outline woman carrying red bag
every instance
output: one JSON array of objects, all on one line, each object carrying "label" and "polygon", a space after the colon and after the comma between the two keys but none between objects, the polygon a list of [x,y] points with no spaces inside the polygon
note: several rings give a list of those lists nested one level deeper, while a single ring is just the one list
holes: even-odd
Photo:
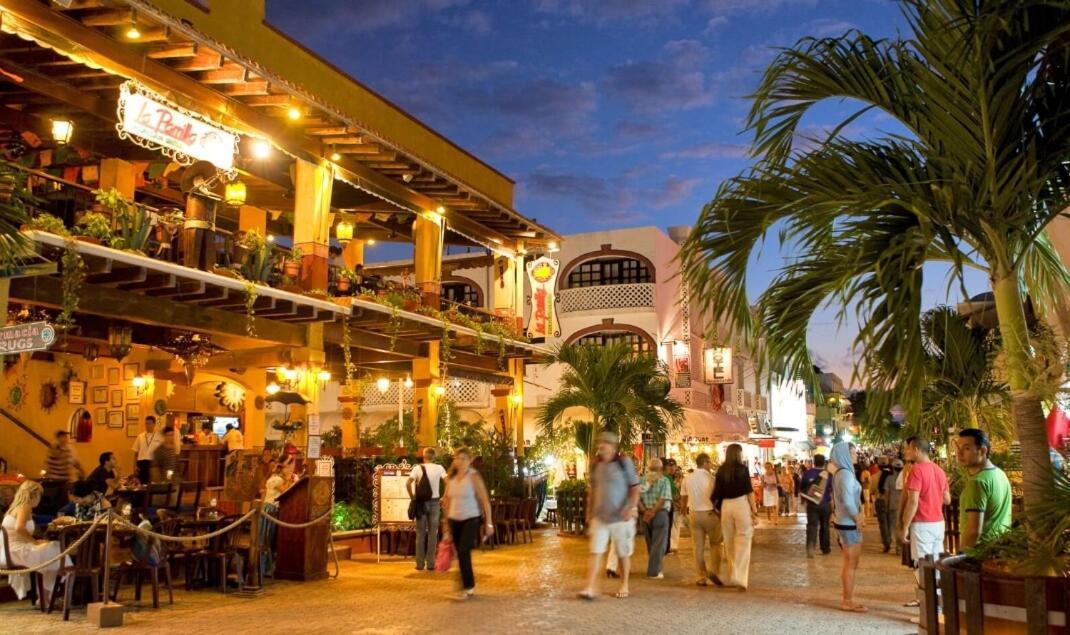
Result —
[{"label": "woman carrying red bag", "polygon": [[447,522],[442,541],[453,545],[458,559],[461,576],[461,590],[453,599],[466,600],[474,596],[475,580],[471,556],[472,549],[476,547],[480,540],[492,536],[494,529],[490,501],[484,482],[477,471],[471,467],[471,455],[469,449],[460,449],[455,454],[442,500],[442,507],[446,512]]}]

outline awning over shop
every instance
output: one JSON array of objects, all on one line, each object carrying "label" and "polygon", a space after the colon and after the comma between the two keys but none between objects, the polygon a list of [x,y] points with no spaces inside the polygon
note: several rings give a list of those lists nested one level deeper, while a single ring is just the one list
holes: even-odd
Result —
[{"label": "awning over shop", "polygon": [[714,411],[689,408],[684,408],[684,424],[681,435],[714,442],[737,441],[746,441],[749,433],[749,427],[746,421],[738,417],[730,415],[722,411]]}]

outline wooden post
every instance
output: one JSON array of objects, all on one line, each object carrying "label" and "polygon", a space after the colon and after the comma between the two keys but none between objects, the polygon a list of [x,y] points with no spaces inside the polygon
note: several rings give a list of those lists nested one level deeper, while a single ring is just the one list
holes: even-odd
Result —
[{"label": "wooden post", "polygon": [[959,631],[959,622],[958,595],[957,582],[955,572],[950,571],[944,573],[940,576],[939,583],[941,592],[942,608],[945,622],[945,632],[957,634]]},{"label": "wooden post", "polygon": [[440,372],[439,349],[440,342],[431,340],[428,344],[428,353],[426,357],[413,359],[412,364],[412,378],[414,383],[413,396],[413,415],[416,428],[417,441],[420,446],[434,446],[438,442],[436,429],[439,399],[435,389],[440,384],[441,378]]},{"label": "wooden post", "polygon": [[442,218],[437,213],[427,212],[416,216],[413,226],[415,282],[421,293],[423,304],[438,309],[441,278],[443,238]]},{"label": "wooden post", "polygon": [[300,285],[304,290],[327,289],[330,222],[330,206],[334,175],[332,166],[325,162],[318,164],[296,159],[294,173],[295,193],[293,245],[302,251]]},{"label": "wooden post", "polygon": [[[1028,577],[1024,579],[1026,613],[1027,631],[1028,635],[1045,635],[1049,632],[1048,627],[1048,615],[1046,579]],[[1070,611],[1066,611],[1064,606],[1064,614],[1070,613]]]},{"label": "wooden post", "polygon": [[919,564],[922,587],[919,610],[920,614],[919,625],[919,632],[934,635],[939,635],[939,622],[935,562],[931,555],[925,557]]}]

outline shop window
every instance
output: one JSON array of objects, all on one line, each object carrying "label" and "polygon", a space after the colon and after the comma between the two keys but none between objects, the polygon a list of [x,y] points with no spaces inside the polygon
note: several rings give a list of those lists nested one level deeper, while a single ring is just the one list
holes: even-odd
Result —
[{"label": "shop window", "polygon": [[586,335],[576,340],[573,344],[580,345],[590,345],[602,347],[612,346],[621,343],[626,343],[632,348],[633,352],[646,354],[653,352],[650,341],[638,334],[630,332],[613,331],[605,331]]},{"label": "shop window", "polygon": [[460,282],[448,282],[442,284],[441,291],[442,298],[453,303],[476,307],[481,305],[479,290],[466,283]]},{"label": "shop window", "polygon": [[629,258],[614,258],[587,261],[576,266],[569,274],[567,284],[569,288],[624,284],[650,283],[652,279],[651,272],[645,263]]}]

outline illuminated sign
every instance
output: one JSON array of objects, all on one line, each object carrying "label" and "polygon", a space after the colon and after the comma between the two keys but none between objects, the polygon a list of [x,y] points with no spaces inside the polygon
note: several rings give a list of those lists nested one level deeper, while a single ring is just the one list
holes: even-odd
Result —
[{"label": "illuminated sign", "polygon": [[729,384],[733,383],[732,349],[728,347],[715,347],[704,349],[703,367],[705,384]]},{"label": "illuminated sign", "polygon": [[677,340],[672,343],[672,366],[675,378],[675,384],[677,388],[689,388],[691,385],[691,370],[690,349],[688,341]]},{"label": "illuminated sign", "polygon": [[530,301],[532,305],[531,316],[525,334],[532,339],[544,339],[551,336],[556,337],[560,335],[556,312],[556,281],[560,266],[559,260],[543,256],[526,264],[526,268],[531,290]]},{"label": "illuminated sign", "polygon": [[189,165],[198,160],[208,161],[221,170],[229,172],[234,169],[234,156],[237,151],[238,135],[222,128],[201,116],[169,103],[165,99],[133,81],[128,81],[121,85],[118,106],[118,122],[116,126],[120,138],[130,140],[144,147],[160,151],[181,165]]}]

